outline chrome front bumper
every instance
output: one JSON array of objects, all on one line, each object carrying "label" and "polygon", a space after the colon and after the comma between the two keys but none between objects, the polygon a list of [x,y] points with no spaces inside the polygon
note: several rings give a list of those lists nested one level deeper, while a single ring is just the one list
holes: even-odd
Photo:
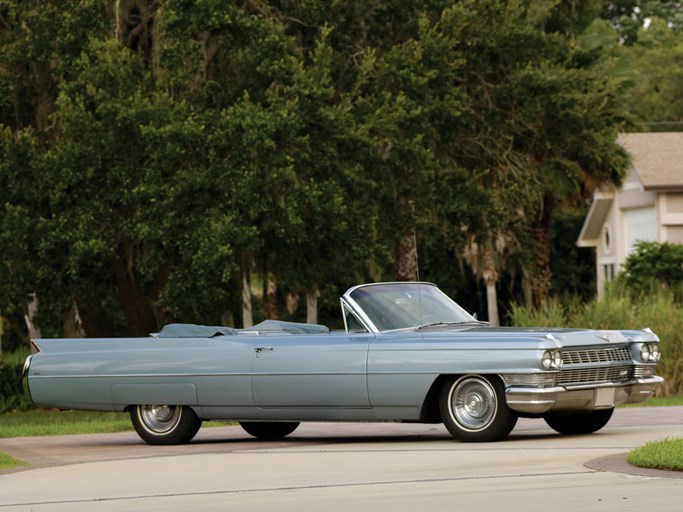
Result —
[{"label": "chrome front bumper", "polygon": [[523,414],[539,415],[550,411],[569,410],[587,410],[611,408],[618,404],[639,403],[651,397],[654,393],[656,385],[660,384],[665,380],[658,376],[635,379],[627,384],[610,382],[590,385],[558,386],[544,388],[532,387],[513,386],[506,388],[506,397],[507,405],[516,412]]}]

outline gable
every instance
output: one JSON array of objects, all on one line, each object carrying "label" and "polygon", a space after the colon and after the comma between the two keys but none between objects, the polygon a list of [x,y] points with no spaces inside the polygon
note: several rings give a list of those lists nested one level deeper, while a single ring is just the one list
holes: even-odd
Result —
[{"label": "gable", "polygon": [[627,151],[631,156],[633,170],[646,190],[683,190],[683,132],[653,132],[649,133],[627,133],[619,135],[618,141]]}]

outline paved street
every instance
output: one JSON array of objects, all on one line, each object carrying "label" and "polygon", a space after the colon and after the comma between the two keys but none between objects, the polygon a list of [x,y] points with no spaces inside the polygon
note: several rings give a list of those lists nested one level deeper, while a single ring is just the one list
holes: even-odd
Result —
[{"label": "paved street", "polygon": [[618,409],[609,425],[597,434],[569,437],[557,435],[540,420],[521,420],[507,441],[488,444],[465,444],[452,440],[442,425],[306,423],[284,442],[255,442],[238,427],[204,428],[189,446],[155,447],[145,445],[133,433],[15,439],[0,439],[0,450],[32,464],[31,469],[0,473],[0,511],[133,510],[316,510],[335,511],[428,509],[433,510],[526,510],[636,511],[679,512],[683,507],[683,474],[634,469],[625,463],[625,452],[646,442],[669,437],[683,437],[683,407]]}]

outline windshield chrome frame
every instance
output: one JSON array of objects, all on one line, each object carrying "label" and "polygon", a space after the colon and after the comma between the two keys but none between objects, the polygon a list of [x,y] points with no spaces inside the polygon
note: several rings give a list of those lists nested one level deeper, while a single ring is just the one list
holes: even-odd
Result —
[{"label": "windshield chrome frame", "polygon": [[[382,331],[373,323],[360,306],[351,296],[356,289],[363,288],[369,288],[375,286],[396,284],[397,285],[406,285],[429,286],[441,291],[434,283],[422,281],[395,281],[391,282],[384,282],[361,284],[348,289],[340,299],[342,308],[342,312],[346,334],[349,333],[344,308],[347,307],[361,322],[365,326],[369,332],[376,334],[380,332],[388,332],[388,330]],[[464,312],[469,314],[443,292],[440,293]],[[404,327],[397,329],[392,329],[397,331],[402,330],[412,329],[412,327]]]}]

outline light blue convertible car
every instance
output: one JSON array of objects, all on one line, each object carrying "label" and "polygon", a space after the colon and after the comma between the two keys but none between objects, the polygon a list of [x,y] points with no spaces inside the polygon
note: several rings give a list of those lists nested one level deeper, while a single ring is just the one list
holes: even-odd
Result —
[{"label": "light blue convertible car", "polygon": [[350,289],[340,298],[345,330],[331,331],[325,326],[268,320],[248,329],[172,324],[150,338],[75,339],[40,339],[33,342],[35,352],[25,361],[24,383],[36,404],[55,408],[129,412],[138,435],[149,444],[176,444],[191,441],[204,419],[237,420],[247,433],[262,439],[280,438],[293,432],[301,421],[389,421],[443,423],[456,440],[470,442],[498,441],[509,435],[519,417],[543,418],[554,430],[563,434],[591,434],[607,424],[616,404],[640,402],[650,397],[662,379],[654,374],[659,355],[659,338],[649,330],[611,331],[534,328],[494,328],[473,318],[431,283],[397,282],[360,285]]}]

